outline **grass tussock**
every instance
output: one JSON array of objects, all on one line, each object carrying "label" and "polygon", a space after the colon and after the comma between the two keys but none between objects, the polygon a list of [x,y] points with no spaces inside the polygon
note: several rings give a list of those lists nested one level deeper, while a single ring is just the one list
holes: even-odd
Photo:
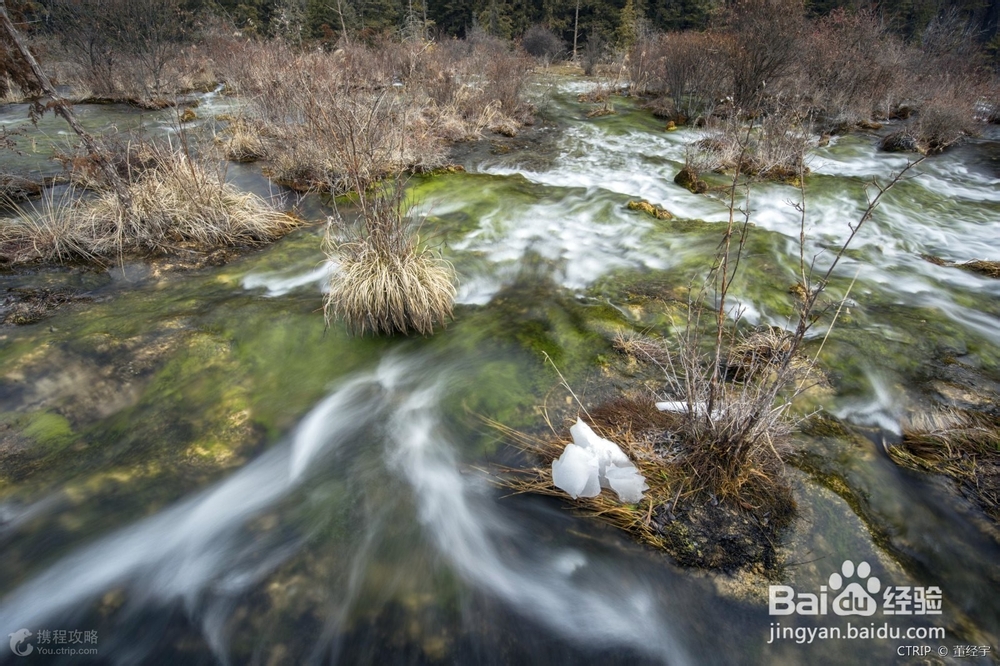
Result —
[{"label": "grass tussock", "polygon": [[708,189],[698,184],[697,175],[706,171],[734,173],[753,178],[797,184],[800,177],[809,171],[805,164],[805,158],[809,145],[809,126],[800,118],[778,112],[745,122],[734,116],[720,122],[712,122],[706,128],[701,139],[689,147],[686,153],[685,170],[694,177],[680,184],[696,192]]},{"label": "grass tussock", "polygon": [[96,261],[128,255],[173,254],[180,250],[205,251],[229,246],[252,245],[275,240],[298,225],[297,220],[277,210],[262,198],[225,183],[220,174],[212,172],[190,158],[184,151],[146,146],[144,168],[131,173],[126,182],[127,198],[95,181],[89,184],[98,190],[93,194],[85,194],[72,187],[57,195],[51,191],[34,205],[14,207],[15,217],[7,222],[0,233],[0,251],[14,262],[40,261]]},{"label": "grass tussock", "polygon": [[1000,262],[985,260],[974,260],[958,264],[959,268],[992,278],[1000,278]]},{"label": "grass tussock", "polygon": [[945,409],[914,414],[904,423],[902,441],[888,450],[891,459],[903,467],[929,473],[944,474],[957,482],[964,492],[972,497],[986,513],[996,520],[1000,520],[1000,421],[994,416],[957,409]]},{"label": "grass tussock", "polygon": [[539,465],[531,467],[505,470],[501,477],[501,484],[515,492],[547,495],[564,499],[585,514],[624,531],[640,542],[669,553],[682,565],[727,570],[759,565],[769,568],[776,564],[775,544],[780,530],[787,526],[795,508],[791,495],[784,485],[771,483],[769,477],[754,476],[761,502],[755,506],[721,501],[703,485],[701,476],[692,472],[694,450],[685,439],[685,415],[659,411],[649,396],[625,396],[609,401],[583,415],[598,434],[618,444],[645,478],[649,487],[639,504],[622,504],[610,490],[591,498],[570,499],[552,483],[551,464],[571,440],[565,436],[541,437],[530,436],[491,422]]},{"label": "grass tussock", "polygon": [[264,128],[251,120],[243,117],[238,117],[230,120],[224,130],[216,137],[216,141],[222,148],[227,159],[244,163],[257,161],[265,156],[267,152],[264,140]]},{"label": "grass tussock", "polygon": [[363,200],[361,219],[358,224],[348,225],[341,219],[331,219],[327,245],[331,260],[340,265],[331,278],[330,289],[324,306],[328,323],[335,317],[343,320],[350,331],[356,334],[432,333],[436,326],[444,326],[451,315],[455,294],[455,271],[449,262],[421,243],[416,229],[404,214],[401,187],[396,183],[382,192]]}]

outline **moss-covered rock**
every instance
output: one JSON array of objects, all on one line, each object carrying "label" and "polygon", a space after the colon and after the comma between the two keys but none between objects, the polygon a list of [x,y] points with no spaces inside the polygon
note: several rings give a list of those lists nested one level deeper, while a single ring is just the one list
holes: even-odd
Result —
[{"label": "moss-covered rock", "polygon": [[644,200],[637,200],[631,201],[626,205],[628,209],[646,214],[660,220],[669,220],[674,217],[668,210]]},{"label": "moss-covered rock", "polygon": [[703,193],[707,191],[708,187],[707,183],[699,178],[697,172],[688,167],[683,167],[674,178],[675,183],[694,193]]}]

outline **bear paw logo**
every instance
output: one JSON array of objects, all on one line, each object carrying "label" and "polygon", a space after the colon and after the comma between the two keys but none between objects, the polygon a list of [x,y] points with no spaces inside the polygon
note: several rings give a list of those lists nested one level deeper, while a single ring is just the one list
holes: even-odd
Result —
[{"label": "bear paw logo", "polygon": [[10,641],[9,643],[11,651],[18,656],[26,656],[31,654],[34,648],[32,644],[21,645],[32,635],[28,629],[21,629],[13,633],[9,634]]},{"label": "bear paw logo", "polygon": [[[836,573],[831,574],[829,578],[829,588],[835,592],[846,586],[832,601],[833,609],[836,614],[842,616],[856,615],[865,616],[872,616],[877,611],[877,602],[872,595],[877,594],[881,587],[879,579],[871,574],[871,566],[866,562],[859,563],[856,568],[852,561],[847,560],[842,563],[841,571],[843,575]],[[855,576],[857,580],[851,581]]]}]

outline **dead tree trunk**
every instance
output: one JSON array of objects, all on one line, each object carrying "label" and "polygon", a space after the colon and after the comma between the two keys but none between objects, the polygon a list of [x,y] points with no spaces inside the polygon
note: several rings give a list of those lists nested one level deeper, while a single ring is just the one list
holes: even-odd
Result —
[{"label": "dead tree trunk", "polygon": [[577,0],[575,7],[574,25],[573,44],[573,50],[572,61],[574,64],[578,62],[577,53],[578,31],[578,25],[580,5],[580,0]]}]

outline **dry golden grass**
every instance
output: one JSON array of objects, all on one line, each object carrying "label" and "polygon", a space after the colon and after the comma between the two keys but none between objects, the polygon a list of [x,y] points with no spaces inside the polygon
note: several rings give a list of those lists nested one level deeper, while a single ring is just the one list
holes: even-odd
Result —
[{"label": "dry golden grass", "polygon": [[[357,189],[357,178],[369,183],[406,171],[417,172],[431,170],[447,163],[447,143],[478,138],[487,130],[513,136],[531,116],[531,107],[520,98],[531,63],[503,42],[489,39],[472,43],[381,42],[374,45],[352,43],[334,53],[296,52],[276,42],[240,44],[230,63],[222,63],[227,81],[247,99],[248,116],[267,131],[263,139],[271,177],[299,189],[320,189],[342,193]],[[237,156],[244,151],[234,135],[232,142]]]},{"label": "dry golden grass", "polygon": [[240,191],[190,159],[184,152],[154,148],[156,165],[132,176],[127,183],[128,200],[124,201],[114,192],[105,190],[92,197],[79,195],[70,189],[60,198],[46,197],[38,207],[16,209],[16,217],[4,225],[0,243],[14,252],[17,261],[64,261],[73,259],[88,261],[134,254],[170,253],[180,247],[203,250],[229,246],[258,244],[276,239],[299,225],[296,219],[275,209],[271,204],[255,194]]},{"label": "dry golden grass", "polygon": [[652,362],[661,367],[669,363],[669,354],[664,346],[662,341],[630,331],[617,333],[612,343],[613,348],[641,363]]},{"label": "dry golden grass", "polygon": [[603,491],[595,497],[572,499],[553,484],[551,462],[558,458],[571,440],[567,437],[536,437],[514,430],[494,421],[487,421],[521,449],[538,460],[540,464],[534,467],[502,470],[501,485],[515,492],[560,497],[582,512],[629,533],[639,541],[658,549],[666,549],[667,541],[653,518],[657,506],[674,504],[680,499],[694,494],[698,489],[686,488],[686,480],[676,452],[672,450],[671,441],[664,436],[677,426],[678,416],[657,411],[651,400],[618,399],[592,412],[588,421],[596,433],[615,442],[636,466],[650,487],[639,504],[623,504],[612,491]]},{"label": "dry golden grass", "polygon": [[325,306],[327,321],[335,317],[343,320],[354,334],[386,334],[415,332],[425,336],[431,334],[437,325],[443,326],[451,316],[456,291],[454,267],[438,254],[421,244],[417,232],[403,213],[402,188],[397,185],[370,197],[362,196],[362,219],[359,227],[348,227],[340,221],[339,234],[329,233],[327,239],[328,254],[340,267],[332,276]]},{"label": "dry golden grass", "polygon": [[[589,422],[597,434],[618,444],[644,477],[648,486],[641,501],[635,504],[623,504],[612,491],[603,491],[595,497],[572,499],[553,484],[551,465],[570,441],[565,435],[548,437],[527,435],[492,421],[487,421],[539,464],[526,468],[507,468],[500,470],[499,484],[515,492],[544,495],[560,498],[582,513],[626,532],[638,541],[671,554],[682,564],[710,568],[732,569],[764,561],[773,563],[773,550],[777,533],[787,525],[794,509],[791,493],[778,476],[759,475],[751,479],[752,488],[744,488],[738,501],[725,502],[707,485],[700,471],[692,467],[692,442],[685,441],[685,415],[659,411],[649,396],[617,398],[601,405],[582,417]],[[756,505],[747,501],[751,496],[757,500]],[[568,422],[561,432],[568,432]]]},{"label": "dry golden grass", "polygon": [[0,97],[0,104],[14,104],[23,101],[26,97],[26,95],[18,83],[12,79],[9,75],[4,74],[2,83],[0,81],[0,87],[4,92]]},{"label": "dry golden grass", "polygon": [[948,476],[968,488],[985,511],[1000,520],[1000,420],[983,414],[955,409],[942,409],[914,414],[903,424],[903,435],[901,444],[888,448],[890,458],[901,466],[920,471]]},{"label": "dry golden grass", "polygon": [[265,156],[266,148],[262,135],[263,128],[245,118],[236,118],[231,121],[217,141],[222,147],[226,158],[237,162],[253,162]]},{"label": "dry golden grass", "polygon": [[451,315],[455,293],[454,272],[448,263],[428,250],[417,248],[401,256],[383,254],[360,241],[354,247],[338,247],[342,259],[338,272],[333,276],[327,303],[329,312],[345,321],[353,333],[389,334],[414,331],[423,335],[430,335],[437,324],[443,325]]},{"label": "dry golden grass", "polygon": [[42,198],[29,204],[16,204],[11,201],[7,204],[14,213],[14,217],[6,220],[0,227],[0,247],[5,255],[15,263],[37,259],[62,262],[75,259],[91,260],[96,258],[92,250],[92,235],[79,214],[77,203],[78,195],[71,186],[57,196],[54,190],[49,190],[43,194]]}]

